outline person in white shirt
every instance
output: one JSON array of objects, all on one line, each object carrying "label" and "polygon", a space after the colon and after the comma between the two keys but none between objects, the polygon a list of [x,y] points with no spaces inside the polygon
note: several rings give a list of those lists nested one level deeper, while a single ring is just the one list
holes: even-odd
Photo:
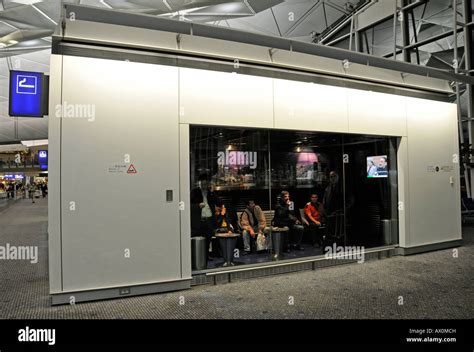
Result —
[{"label": "person in white shirt", "polygon": [[[216,226],[216,222],[215,213],[216,205],[220,202],[218,198],[212,190],[209,180],[209,176],[206,174],[199,175],[199,186],[191,191],[191,237],[202,236],[206,237],[207,247],[205,247],[209,250],[211,239],[214,233]],[[208,256],[208,260],[212,260],[212,257]]]}]

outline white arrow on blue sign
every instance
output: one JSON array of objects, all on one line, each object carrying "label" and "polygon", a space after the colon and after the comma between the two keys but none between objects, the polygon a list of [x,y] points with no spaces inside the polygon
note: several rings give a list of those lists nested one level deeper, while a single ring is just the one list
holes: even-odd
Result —
[{"label": "white arrow on blue sign", "polygon": [[25,75],[17,75],[16,93],[21,94],[37,94],[37,77],[33,76]]}]

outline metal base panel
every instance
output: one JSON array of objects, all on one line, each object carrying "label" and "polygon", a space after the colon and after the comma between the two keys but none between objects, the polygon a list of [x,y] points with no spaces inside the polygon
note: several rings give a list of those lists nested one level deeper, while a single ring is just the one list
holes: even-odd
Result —
[{"label": "metal base panel", "polygon": [[438,250],[447,249],[462,246],[462,239],[458,239],[460,240],[455,240],[451,241],[436,243],[431,244],[405,248],[401,247],[397,249],[398,255],[410,255],[427,252]]},{"label": "metal base panel", "polygon": [[[340,258],[335,259],[322,256],[311,257],[296,259],[274,263],[273,262],[242,266],[229,269],[211,269],[207,271],[201,271],[193,273],[192,286],[200,285],[226,283],[234,281],[249,279],[265,276],[283,274],[306,270],[315,270],[319,268],[345,264],[357,263],[357,260]],[[364,256],[365,261],[369,260],[378,259],[389,258],[397,254],[397,248],[392,247],[374,249],[365,251]]]},{"label": "metal base panel", "polygon": [[128,286],[118,287],[103,289],[55,294],[51,294],[51,305],[73,304],[80,302],[92,301],[119,298],[165,292],[183,290],[191,288],[191,279],[186,279],[184,280],[144,285]]}]

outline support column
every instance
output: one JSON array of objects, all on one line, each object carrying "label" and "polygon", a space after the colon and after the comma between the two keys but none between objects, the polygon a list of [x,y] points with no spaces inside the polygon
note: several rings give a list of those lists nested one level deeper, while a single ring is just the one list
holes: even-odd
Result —
[{"label": "support column", "polygon": [[[471,76],[472,74],[471,70],[474,65],[473,60],[474,56],[472,50],[473,50],[472,41],[473,37],[472,32],[472,27],[468,26],[469,23],[472,22],[472,5],[471,0],[463,0],[464,33],[465,64],[466,74]],[[473,144],[474,138],[474,126],[472,122],[474,107],[473,103],[474,101],[473,90],[472,85],[466,83],[466,91],[468,130],[469,144]],[[474,180],[474,169],[471,167],[469,171],[470,175],[470,181]],[[474,195],[474,187],[473,182],[470,182],[470,192],[471,196]]]},{"label": "support column", "polygon": [[[403,48],[402,53],[404,62],[411,62],[411,57],[410,50],[406,47],[410,45],[409,30],[408,15],[408,11],[404,10],[400,10],[401,12],[401,17],[402,21],[400,22],[402,35],[402,44]],[[401,2],[402,8],[409,4],[407,0],[402,0]]]}]

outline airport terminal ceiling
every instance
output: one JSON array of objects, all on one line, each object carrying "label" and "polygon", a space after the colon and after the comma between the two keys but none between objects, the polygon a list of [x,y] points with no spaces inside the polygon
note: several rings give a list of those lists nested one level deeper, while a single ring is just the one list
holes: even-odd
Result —
[{"label": "airport terminal ceiling", "polygon": [[[374,55],[387,57],[393,50],[393,21],[387,18],[386,8],[373,11],[382,4],[364,0],[265,0],[232,1],[218,0],[211,1],[197,0],[193,1],[185,0],[68,0],[63,2],[165,17],[184,21],[211,24],[312,43],[319,43],[368,53]],[[59,20],[60,14],[59,0],[1,0],[0,8],[0,143],[6,143],[47,138],[48,117],[41,119],[10,117],[8,113],[8,71],[14,69],[49,73],[49,61],[51,49],[51,36]],[[452,26],[452,9],[450,1],[429,0],[418,6],[413,6],[413,27],[408,35],[410,44],[448,32]],[[413,58],[412,62],[452,71],[454,36],[445,36],[436,41],[427,43],[412,53]],[[357,48],[355,37],[349,35],[352,15],[359,14],[360,28],[367,24],[367,29],[361,31],[361,47]],[[467,115],[467,102],[465,87],[461,86],[462,115]],[[457,42],[460,56],[463,52],[463,32],[459,32]],[[402,39],[401,26],[398,24],[395,36],[398,45]],[[458,12],[462,14],[462,1],[457,1]],[[397,60],[403,60],[401,54],[397,52]],[[405,1],[410,5],[414,1]]]}]

